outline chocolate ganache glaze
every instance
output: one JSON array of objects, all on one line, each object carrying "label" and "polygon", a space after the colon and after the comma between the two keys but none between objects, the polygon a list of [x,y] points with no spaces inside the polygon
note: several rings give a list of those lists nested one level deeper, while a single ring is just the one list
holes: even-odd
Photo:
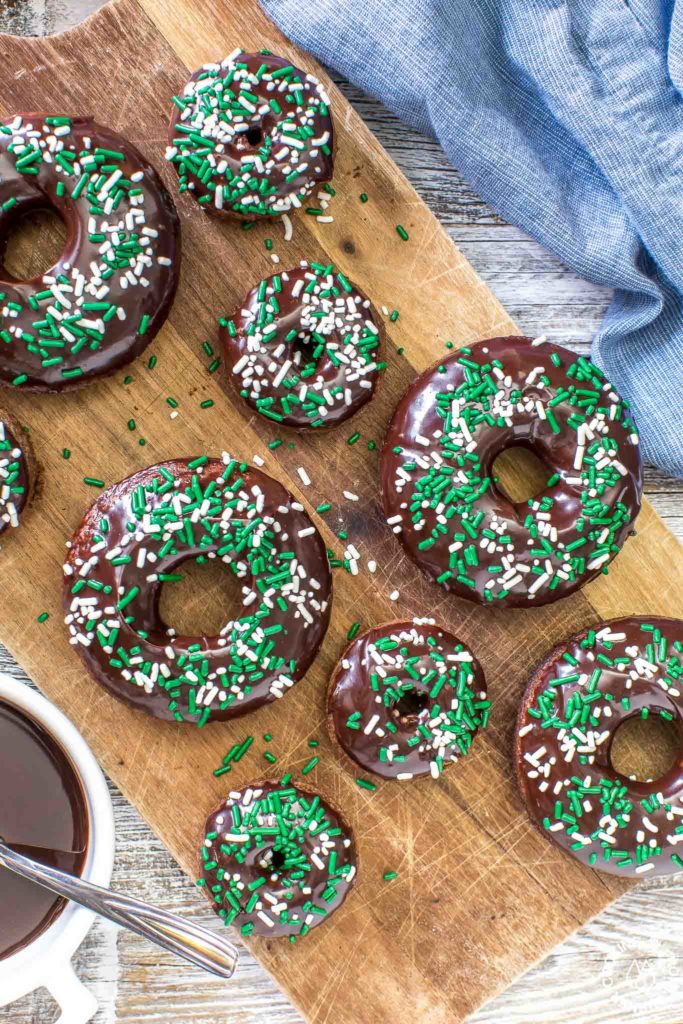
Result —
[{"label": "chocolate ganache glaze", "polygon": [[[330,615],[331,575],[325,544],[303,508],[282,485],[264,473],[224,454],[222,459],[179,459],[145,469],[109,488],[92,505],[72,539],[65,568],[64,601],[70,640],[94,677],[116,697],[161,719],[204,723],[238,716],[284,695],[308,670],[325,635]],[[160,619],[159,588],[187,560],[221,559],[238,580],[241,592],[241,616],[228,621],[217,636],[181,636]]]},{"label": "chocolate ganache glaze", "polygon": [[220,337],[224,348],[227,367],[243,398],[265,418],[297,428],[334,426],[350,418],[372,398],[378,377],[385,364],[379,361],[384,334],[382,322],[366,296],[333,266],[302,261],[299,267],[279,273],[264,280],[248,294],[240,310],[229,320],[220,320]]},{"label": "chocolate ganache glaze", "polygon": [[351,833],[339,814],[319,795],[295,786],[284,780],[258,782],[232,793],[207,819],[201,850],[201,877],[199,881],[215,910],[224,920],[225,924],[239,926],[243,935],[288,936],[292,943],[323,922],[341,906],[356,878],[356,854]]},{"label": "chocolate ganache glaze", "polygon": [[[628,876],[661,875],[683,870],[683,621],[652,617],[632,617],[600,623],[575,635],[552,650],[533,674],[520,707],[514,757],[519,787],[532,822],[550,839],[581,862],[602,871]],[[629,718],[659,715],[677,724],[681,745],[674,763],[663,777],[650,781],[636,781],[617,772],[611,763],[611,747],[618,727]]]},{"label": "chocolate ganache glaze", "polygon": [[328,696],[328,723],[332,737],[361,768],[384,777],[403,781],[426,775],[437,778],[445,768],[467,754],[478,729],[486,726],[490,708],[483,671],[473,654],[451,633],[435,625],[433,618],[380,625],[355,638],[344,653],[332,676]]},{"label": "chocolate ganache glaze", "polygon": [[28,448],[27,436],[22,433],[20,442],[18,429],[5,413],[0,410],[0,535],[7,529],[19,526],[21,517],[26,507],[30,493],[30,477],[29,462],[33,460]]},{"label": "chocolate ganache glaze", "polygon": [[[396,409],[384,440],[381,470],[384,506],[389,524],[417,565],[446,589],[465,598],[498,606],[525,606],[548,603],[573,593],[606,568],[630,534],[641,504],[642,474],[638,437],[628,407],[592,362],[542,338],[502,337],[482,341],[460,350],[416,379]],[[548,468],[547,488],[526,502],[514,503],[496,486],[492,463],[503,450],[515,446],[530,448]]]},{"label": "chocolate ganache glaze", "polygon": [[62,218],[68,232],[64,250],[53,268],[31,281],[17,281],[0,265],[0,371],[0,381],[32,390],[57,391],[87,383],[131,361],[149,344],[167,317],[177,286],[179,266],[179,222],[171,199],[154,169],[134,146],[117,134],[87,118],[24,113],[0,123],[0,254],[4,253],[9,233],[19,217],[35,210],[51,209]]},{"label": "chocolate ganache glaze", "polygon": [[219,63],[207,63],[197,70],[174,102],[166,156],[179,174],[181,192],[188,191],[207,212],[220,216],[235,215],[243,219],[279,216],[299,207],[316,186],[332,178],[334,148],[333,127],[328,96],[318,79],[268,51],[249,54],[236,50]]}]

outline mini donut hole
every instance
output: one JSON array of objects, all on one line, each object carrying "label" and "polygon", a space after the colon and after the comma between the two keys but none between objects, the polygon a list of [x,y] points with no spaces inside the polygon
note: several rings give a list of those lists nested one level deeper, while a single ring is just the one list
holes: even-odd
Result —
[{"label": "mini donut hole", "polygon": [[391,711],[394,716],[402,721],[408,721],[413,720],[419,717],[421,713],[427,709],[429,704],[429,699],[426,693],[412,689],[407,691],[396,701],[391,705]]},{"label": "mini donut hole", "polygon": [[179,580],[167,581],[161,584],[158,607],[160,618],[165,627],[182,636],[217,636],[226,623],[238,617],[242,612],[241,580],[236,577],[228,565],[218,558],[205,557],[201,562],[196,559],[188,559],[167,572],[183,577]]},{"label": "mini donut hole", "polygon": [[257,147],[263,142],[264,134],[261,125],[254,125],[249,128],[245,134],[246,139],[252,147]]},{"label": "mini donut hole", "polygon": [[313,340],[310,335],[300,332],[289,343],[289,349],[288,356],[299,370],[303,369],[312,364],[317,368],[322,354],[315,354],[318,343]]},{"label": "mini donut hole", "polygon": [[612,769],[623,777],[639,782],[657,781],[666,775],[680,758],[683,738],[679,721],[663,718],[655,709],[645,719],[639,715],[630,716],[620,723],[613,736],[609,752],[609,759]]},{"label": "mini donut hole", "polygon": [[285,865],[286,857],[285,852],[280,848],[272,848],[267,853],[263,860],[263,866],[275,873],[279,873],[283,871]]},{"label": "mini donut hole", "polygon": [[548,481],[554,472],[538,456],[533,449],[520,445],[513,445],[505,449],[495,458],[491,467],[491,476],[499,492],[513,504],[523,504],[546,490]]},{"label": "mini donut hole", "polygon": [[56,266],[66,246],[67,227],[56,209],[40,207],[21,213],[11,220],[2,240],[2,257],[1,261],[2,275],[5,279],[19,282],[30,281],[47,273]]},{"label": "mini donut hole", "polygon": [[245,150],[250,149],[257,150],[263,143],[265,136],[265,131],[262,122],[255,122],[250,124],[246,129],[238,132],[234,139],[235,145],[240,149]]}]

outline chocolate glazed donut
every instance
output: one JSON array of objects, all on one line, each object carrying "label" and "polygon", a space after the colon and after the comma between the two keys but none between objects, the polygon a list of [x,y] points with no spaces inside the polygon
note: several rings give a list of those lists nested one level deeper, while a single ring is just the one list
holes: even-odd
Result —
[{"label": "chocolate glazed donut", "polygon": [[220,319],[220,339],[224,349],[226,365],[241,395],[251,407],[270,420],[296,428],[330,427],[345,422],[372,398],[379,374],[386,364],[380,361],[384,332],[382,321],[366,296],[333,266],[302,261],[299,267],[262,280],[248,295],[231,320]]},{"label": "chocolate glazed donut", "polygon": [[342,656],[331,678],[328,695],[328,726],[332,737],[350,758],[363,769],[384,777],[404,781],[423,776],[438,778],[442,771],[468,753],[478,729],[487,726],[490,707],[483,670],[474,656],[454,635],[435,625],[433,618],[379,625],[354,639]]},{"label": "chocolate glazed donut", "polygon": [[231,794],[207,819],[201,850],[201,877],[199,881],[214,909],[227,925],[239,926],[243,935],[288,936],[291,943],[326,921],[343,903],[356,878],[356,853],[351,833],[340,814],[319,795],[293,785],[284,779],[280,782],[271,780],[255,783]]},{"label": "chocolate glazed donut", "polygon": [[126,364],[146,349],[166,318],[176,290],[179,268],[179,222],[171,199],[156,172],[138,150],[119,135],[87,118],[24,113],[0,124],[0,264],[11,229],[21,216],[35,210],[54,210],[68,229],[65,247],[55,267],[31,281],[16,281],[0,266],[0,382],[38,391],[58,391],[83,385]]},{"label": "chocolate glazed donut", "polygon": [[[324,543],[303,508],[282,485],[265,474],[224,454],[222,460],[205,457],[167,462],[139,472],[103,492],[85,516],[72,541],[65,567],[64,602],[70,640],[93,676],[115,696],[157,718],[198,723],[235,717],[283,696],[308,670],[325,635],[330,615],[331,574]],[[240,616],[227,622],[217,636],[181,636],[159,618],[160,584],[178,578],[176,571],[187,560],[221,559],[239,581],[242,598]]]},{"label": "chocolate glazed donut", "polygon": [[[526,606],[548,603],[573,593],[607,567],[631,532],[641,501],[642,473],[638,438],[629,410],[597,367],[587,360],[541,338],[498,337],[466,347],[418,377],[399,404],[390,423],[383,446],[381,470],[384,506],[389,524],[418,566],[447,590],[474,601],[495,606]],[[526,502],[514,503],[496,485],[492,466],[498,454],[514,445],[529,448],[548,466],[547,488]]]},{"label": "chocolate glazed donut", "polygon": [[26,437],[0,408],[0,534],[10,528],[19,526],[21,517],[28,503],[31,485],[30,481],[31,473],[29,467],[33,460]]},{"label": "chocolate glazed donut", "polygon": [[221,216],[231,215],[250,220],[279,216],[299,207],[316,186],[332,178],[334,145],[329,99],[320,80],[267,51],[249,54],[236,50],[221,62],[205,64],[194,73],[179,96],[175,96],[166,155],[180,177],[179,191],[191,193],[206,212]]},{"label": "chocolate glazed donut", "polygon": [[[683,621],[673,619],[636,617],[598,623],[554,648],[532,675],[519,711],[514,756],[518,784],[532,822],[548,838],[583,863],[603,871],[624,876],[661,875],[683,870]],[[677,724],[681,747],[673,765],[662,778],[636,782],[613,769],[610,750],[618,727],[629,718],[658,715]]]}]

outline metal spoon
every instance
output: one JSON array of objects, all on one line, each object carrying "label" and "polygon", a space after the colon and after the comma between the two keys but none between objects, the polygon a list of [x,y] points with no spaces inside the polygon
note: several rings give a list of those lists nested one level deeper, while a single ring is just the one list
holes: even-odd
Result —
[{"label": "metal spoon", "polygon": [[5,868],[134,932],[219,977],[230,979],[237,965],[238,951],[227,939],[176,915],[127,896],[94,885],[80,878],[38,862],[15,851],[0,837],[0,866]]}]

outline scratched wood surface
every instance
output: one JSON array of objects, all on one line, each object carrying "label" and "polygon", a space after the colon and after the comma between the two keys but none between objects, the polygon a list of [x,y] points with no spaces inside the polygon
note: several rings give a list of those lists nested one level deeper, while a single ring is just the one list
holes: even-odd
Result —
[{"label": "scratched wood surface", "polygon": [[[384,787],[370,800],[341,772],[323,737],[323,758],[316,774],[319,787],[344,805],[358,835],[364,872],[355,897],[330,925],[295,952],[254,944],[256,952],[312,1020],[457,1020],[599,908],[619,889],[611,880],[580,872],[530,833],[510,785],[507,768],[510,723],[526,669],[552,640],[598,616],[636,610],[676,612],[671,568],[677,556],[674,543],[648,507],[639,524],[639,538],[626,548],[606,586],[602,582],[553,610],[488,614],[440,596],[400,560],[377,515],[373,464],[350,450],[338,442],[301,441],[279,461],[269,458],[269,471],[286,479],[297,465],[305,465],[314,481],[302,498],[339,497],[341,472],[347,470],[362,498],[361,511],[342,509],[341,519],[362,551],[377,558],[401,594],[398,609],[412,615],[430,608],[467,638],[490,645],[486,664],[497,709],[496,722],[475,758],[437,785],[407,791]],[[78,396],[35,404],[12,394],[12,407],[29,425],[45,469],[43,491],[25,535],[35,557],[31,573],[8,588],[14,615],[0,614],[0,632],[36,681],[80,723],[111,775],[142,810],[182,864],[193,870],[193,834],[220,790],[209,774],[240,726],[191,734],[163,728],[125,712],[94,689],[62,645],[57,594],[62,545],[90,497],[79,482],[85,471],[111,480],[143,464],[140,450],[122,435],[128,412],[119,379]],[[275,246],[285,261],[325,250],[381,304],[400,305],[401,319],[391,341],[406,346],[407,362],[394,357],[379,399],[358,424],[365,437],[378,437],[397,395],[413,373],[438,357],[447,336],[462,341],[509,327],[509,321],[347,108],[343,113],[334,225],[297,224],[294,244]],[[65,97],[130,135],[159,165],[167,98],[183,80],[183,65],[192,66],[240,42],[276,45],[274,31],[240,6],[216,25],[212,4],[176,5],[145,2],[146,20],[133,2],[119,2],[70,37],[36,43],[3,42],[2,101],[17,110],[28,90],[39,107]],[[185,231],[184,284],[169,325],[155,345],[160,361],[154,376],[137,366],[129,410],[146,423],[146,456],[165,457],[198,445],[225,447],[225,436],[240,454],[262,453],[270,433],[241,415],[203,372],[197,354],[217,312],[234,304],[245,286],[268,270],[261,232],[239,237],[181,207]],[[373,581],[366,577],[338,580],[334,624],[316,668],[279,709],[264,710],[244,724],[252,731],[271,730],[278,740],[281,763],[300,768],[306,758],[305,739],[320,728],[322,687],[359,606],[368,624],[396,611]],[[60,430],[79,457],[66,487]],[[171,392],[181,399],[181,416],[171,424],[163,398]],[[387,865],[400,868],[400,884],[383,888],[378,879]],[[403,249],[392,230],[398,219],[409,228],[412,242]],[[198,400],[209,395],[217,402],[210,418],[195,411]],[[190,993],[186,1019],[209,1019]],[[23,566],[20,553],[6,544],[3,554],[11,569]],[[572,900],[548,889],[561,871]],[[54,614],[41,631],[31,621],[43,606]],[[361,189],[373,193],[373,202],[360,212],[354,200]],[[124,50],[128,56],[120,91],[113,89]],[[145,86],[151,64],[158,73],[153,96]],[[88,422],[101,424],[102,435],[94,442]],[[640,579],[645,550],[652,578]],[[138,993],[138,1014],[146,1014],[147,995]],[[112,104],[112,93],[125,98],[123,111]],[[158,36],[157,23],[171,40],[168,48]],[[252,761],[235,781],[259,769]],[[82,67],[78,81],[73,81],[74,62]],[[394,968],[387,987],[386,961]],[[83,52],[94,57],[85,71]],[[520,632],[527,646],[518,654]],[[221,266],[225,281],[210,268]]]}]

